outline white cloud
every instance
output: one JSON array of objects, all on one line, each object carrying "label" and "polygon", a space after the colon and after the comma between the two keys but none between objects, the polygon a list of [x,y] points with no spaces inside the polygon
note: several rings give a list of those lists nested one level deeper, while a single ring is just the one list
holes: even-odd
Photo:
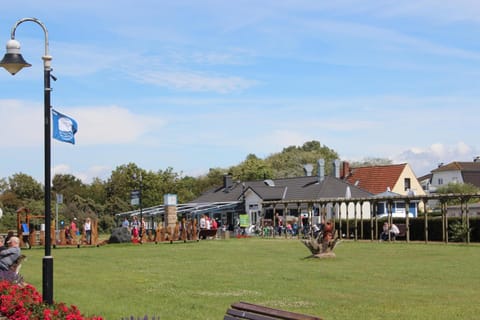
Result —
[{"label": "white cloud", "polygon": [[[78,131],[76,135],[76,143],[83,145],[96,145],[129,143],[146,139],[155,131],[164,126],[166,122],[163,118],[150,115],[141,115],[119,106],[105,106],[93,107],[88,107],[63,108],[59,111],[70,116],[78,122]],[[2,121],[0,128],[0,147],[12,147],[37,146],[43,142],[43,124],[42,119],[43,107],[35,103],[19,100],[0,100],[0,119],[9,119],[9,121]]]},{"label": "white cloud", "polygon": [[78,131],[76,137],[78,144],[87,145],[118,144],[139,141],[144,137],[149,135],[153,131],[164,125],[165,121],[161,118],[150,115],[145,115],[136,114],[125,108],[117,106],[103,106],[99,107],[77,107],[64,111],[78,122]]},{"label": "white cloud", "polygon": [[205,92],[210,91],[224,94],[232,92],[245,90],[257,84],[256,80],[250,80],[240,77],[224,75],[215,75],[197,72],[187,71],[173,71],[167,72],[161,70],[157,71],[151,71],[137,72],[133,75],[137,80],[141,82],[169,88],[176,89],[200,92]]},{"label": "white cloud", "polygon": [[43,106],[37,103],[27,101],[15,100],[0,100],[0,119],[2,119],[0,127],[0,147],[19,147],[41,145],[43,138]]},{"label": "white cloud", "polygon": [[473,159],[477,154],[478,150],[462,141],[460,141],[453,145],[448,145],[440,143],[435,143],[425,148],[419,147],[414,147],[404,151],[394,157],[395,163],[407,162],[411,165],[418,177],[419,176],[426,174],[437,167],[438,164],[442,163],[446,164],[455,161],[473,161]]},{"label": "white cloud", "polygon": [[66,164],[56,164],[52,169],[52,177],[56,175],[62,175],[69,174],[75,176],[83,182],[88,184],[92,182],[94,178],[99,178],[104,180],[110,176],[112,169],[111,167],[105,166],[95,165],[88,168],[84,171],[76,171],[72,169],[70,165]]}]

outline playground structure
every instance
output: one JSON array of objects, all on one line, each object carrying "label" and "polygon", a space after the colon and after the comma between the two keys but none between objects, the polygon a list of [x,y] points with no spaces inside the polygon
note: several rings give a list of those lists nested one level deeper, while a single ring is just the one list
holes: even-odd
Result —
[{"label": "playground structure", "polygon": [[[45,233],[46,233],[44,221],[46,216],[42,215],[32,215],[30,209],[22,207],[16,211],[17,215],[17,235],[20,240],[20,246],[24,248],[29,248],[32,246],[45,246]],[[51,222],[51,228],[50,232],[51,242],[54,247],[58,245],[63,246],[70,245],[74,245],[78,246],[83,245],[96,245],[98,242],[98,222],[96,219],[92,219],[91,224],[91,239],[90,243],[87,243],[87,236],[82,227],[82,234],[78,235],[73,231],[67,228],[55,230],[55,224]],[[9,235],[14,235],[14,231],[9,231]]]}]

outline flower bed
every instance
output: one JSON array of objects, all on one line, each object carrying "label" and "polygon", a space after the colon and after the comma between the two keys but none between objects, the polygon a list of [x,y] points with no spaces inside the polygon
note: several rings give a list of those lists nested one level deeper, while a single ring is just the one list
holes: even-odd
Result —
[{"label": "flower bed", "polygon": [[13,282],[11,275],[0,275],[0,314],[3,319],[16,320],[44,320],[102,320],[102,317],[84,317],[75,305],[68,306],[63,303],[55,303],[51,305],[43,303],[42,297],[32,285],[26,284],[22,281],[18,282],[18,278],[13,277]]}]

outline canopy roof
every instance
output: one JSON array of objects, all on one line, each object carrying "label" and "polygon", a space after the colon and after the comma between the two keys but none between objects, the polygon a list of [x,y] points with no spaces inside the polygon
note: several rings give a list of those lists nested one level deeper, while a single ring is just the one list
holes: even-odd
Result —
[{"label": "canopy roof", "polygon": [[[235,211],[238,207],[242,205],[242,201],[228,201],[226,202],[195,203],[178,204],[176,205],[177,211],[177,215],[195,216],[202,214],[210,214],[218,212],[223,212],[226,210],[230,210]],[[142,209],[142,216],[163,216],[165,213],[165,205],[161,205]],[[118,213],[114,216],[120,217],[131,216],[136,216],[140,215],[140,210],[139,209],[130,211],[126,212]]]}]

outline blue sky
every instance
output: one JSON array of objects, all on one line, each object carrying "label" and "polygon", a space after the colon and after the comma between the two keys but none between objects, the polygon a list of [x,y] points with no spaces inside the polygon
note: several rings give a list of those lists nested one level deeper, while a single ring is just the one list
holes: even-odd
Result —
[{"label": "blue sky", "polygon": [[[478,138],[480,66],[480,2],[469,0],[416,0],[394,1],[382,0],[304,1],[300,0],[228,1],[177,0],[173,1],[125,1],[121,0],[79,1],[30,0],[3,3],[0,24],[0,42],[7,43],[14,22],[25,17],[37,17],[48,27],[53,73],[59,79],[52,83],[52,107],[76,119],[79,127],[75,145],[52,141],[52,173],[70,173],[89,183],[94,176],[106,180],[117,166],[133,162],[144,169],[156,171],[172,167],[174,171],[196,176],[207,172],[209,168],[237,165],[251,152],[263,158],[288,146],[315,140],[337,151],[342,160],[358,161],[368,157],[388,158],[397,163],[409,162],[418,176],[428,173],[441,162],[470,161],[480,153],[480,143]],[[13,76],[0,69],[0,179],[23,171],[43,183],[43,74],[44,33],[39,26],[26,21],[16,29],[16,39],[21,43],[23,57],[33,65]]]}]

